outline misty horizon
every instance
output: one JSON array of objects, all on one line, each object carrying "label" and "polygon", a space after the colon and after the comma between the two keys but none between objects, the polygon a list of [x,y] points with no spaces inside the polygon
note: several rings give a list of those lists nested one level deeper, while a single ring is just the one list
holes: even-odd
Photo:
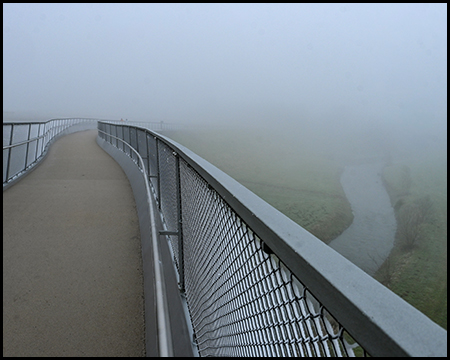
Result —
[{"label": "misty horizon", "polygon": [[3,4],[3,116],[68,117],[85,117],[142,121],[163,121],[183,124],[234,125],[269,127],[282,125],[290,132],[309,128],[324,129],[337,136],[357,130],[361,132],[388,132],[395,134],[423,135],[446,142],[447,118],[447,4],[55,4]]}]

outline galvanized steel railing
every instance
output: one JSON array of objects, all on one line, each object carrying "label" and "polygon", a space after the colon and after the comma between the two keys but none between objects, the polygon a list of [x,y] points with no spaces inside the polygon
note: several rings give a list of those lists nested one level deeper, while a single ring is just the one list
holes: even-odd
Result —
[{"label": "galvanized steel railing", "polygon": [[97,119],[87,119],[69,118],[67,119],[54,119],[43,122],[11,122],[3,123],[3,188],[5,189],[34,167],[45,155],[51,142],[68,129],[75,130],[80,130],[90,128],[96,128]]},{"label": "galvanized steel railing", "polygon": [[[178,271],[180,290],[185,294],[199,354],[203,356],[349,356],[369,354],[373,356],[446,356],[446,331],[305,230],[222,172],[184,147],[146,128],[119,122],[99,122],[99,137],[126,153],[138,165],[148,178],[165,224],[160,234],[166,235],[174,253],[174,262]],[[143,166],[135,152],[130,150],[129,146],[136,150],[144,161]]]}]

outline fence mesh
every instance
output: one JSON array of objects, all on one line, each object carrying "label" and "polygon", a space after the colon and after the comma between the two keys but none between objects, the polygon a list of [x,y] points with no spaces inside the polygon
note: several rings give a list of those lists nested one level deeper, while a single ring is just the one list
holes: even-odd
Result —
[{"label": "fence mesh", "polygon": [[[354,356],[367,355],[364,351],[304,285],[264,243],[262,239],[251,229],[208,182],[167,144],[147,134],[148,149],[143,154],[147,155],[151,174],[158,174],[160,183],[159,202],[167,230],[180,231],[182,235],[182,250],[179,245],[177,236],[168,236],[178,271],[184,270],[184,286],[187,304],[198,350],[200,356]],[[135,132],[123,130],[125,140],[130,139]],[[177,210],[181,208],[181,225],[178,220]],[[144,143],[143,136],[140,145]]]},{"label": "fence mesh", "polygon": [[249,228],[208,183],[185,162],[181,160],[180,167],[185,277],[186,296],[200,356],[352,356],[357,345],[338,323],[321,305],[308,290],[264,244],[260,238]]}]

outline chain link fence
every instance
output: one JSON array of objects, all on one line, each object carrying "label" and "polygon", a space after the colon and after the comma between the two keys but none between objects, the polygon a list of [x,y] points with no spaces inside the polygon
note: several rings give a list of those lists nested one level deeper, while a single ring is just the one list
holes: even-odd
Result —
[{"label": "chain link fence", "polygon": [[148,178],[165,224],[164,234],[171,247],[179,277],[179,287],[186,299],[199,356],[351,356],[414,355],[446,352],[442,346],[446,332],[408,304],[300,227],[205,161],[178,144],[148,129],[114,123],[100,122],[98,136],[121,148],[108,134],[122,138],[138,151],[147,165],[142,170]]},{"label": "chain link fence", "polygon": [[199,351],[202,356],[342,356],[354,355],[354,349],[357,345],[338,323],[313,296],[310,292],[268,248],[264,249],[264,243],[205,180],[185,162],[181,161],[181,185],[183,237],[185,264],[186,294]]}]

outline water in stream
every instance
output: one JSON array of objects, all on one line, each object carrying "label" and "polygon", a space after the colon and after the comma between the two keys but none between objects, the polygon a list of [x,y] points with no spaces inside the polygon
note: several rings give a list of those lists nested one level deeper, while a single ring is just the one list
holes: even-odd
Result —
[{"label": "water in stream", "polygon": [[367,164],[346,166],[341,177],[341,182],[347,198],[351,205],[354,217],[353,223],[339,236],[328,244],[334,249],[370,275],[373,275],[389,254],[394,244],[396,225],[395,215],[388,196],[381,179],[382,162]]}]

